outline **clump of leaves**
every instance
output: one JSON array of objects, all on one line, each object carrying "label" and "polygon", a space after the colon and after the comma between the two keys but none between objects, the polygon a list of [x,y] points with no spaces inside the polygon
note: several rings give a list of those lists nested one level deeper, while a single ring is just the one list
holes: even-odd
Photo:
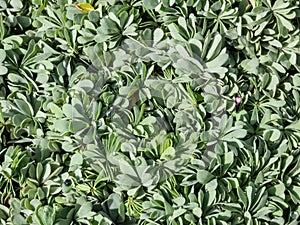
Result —
[{"label": "clump of leaves", "polygon": [[300,18],[299,1],[293,0],[212,0],[161,0],[90,0],[29,1],[13,0],[0,0],[0,224],[7,224],[171,224],[297,224],[300,216],[300,66]]}]

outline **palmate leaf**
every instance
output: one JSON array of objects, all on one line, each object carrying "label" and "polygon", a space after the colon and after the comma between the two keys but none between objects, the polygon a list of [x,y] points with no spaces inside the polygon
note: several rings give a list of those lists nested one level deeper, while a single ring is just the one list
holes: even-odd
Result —
[{"label": "palmate leaf", "polygon": [[214,224],[297,225],[299,220],[300,128],[299,123],[300,53],[299,0],[221,0],[215,1],[193,0],[112,0],[86,1],[0,0],[0,188],[0,224],[139,224],[143,225],[162,224]]}]

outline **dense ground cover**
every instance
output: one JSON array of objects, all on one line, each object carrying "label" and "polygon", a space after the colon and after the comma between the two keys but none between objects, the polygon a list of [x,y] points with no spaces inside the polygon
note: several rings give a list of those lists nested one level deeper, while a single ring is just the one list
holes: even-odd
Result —
[{"label": "dense ground cover", "polygon": [[300,13],[298,0],[125,0],[93,0],[87,1],[57,0],[0,0],[0,224],[66,225],[71,224],[228,224],[298,224],[300,212]]}]

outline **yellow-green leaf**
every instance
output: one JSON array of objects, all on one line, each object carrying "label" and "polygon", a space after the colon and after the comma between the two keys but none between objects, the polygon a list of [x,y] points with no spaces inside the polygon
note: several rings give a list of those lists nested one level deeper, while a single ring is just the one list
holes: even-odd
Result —
[{"label": "yellow-green leaf", "polygon": [[93,6],[91,4],[87,3],[79,3],[75,5],[76,8],[83,12],[89,12],[95,10]]}]

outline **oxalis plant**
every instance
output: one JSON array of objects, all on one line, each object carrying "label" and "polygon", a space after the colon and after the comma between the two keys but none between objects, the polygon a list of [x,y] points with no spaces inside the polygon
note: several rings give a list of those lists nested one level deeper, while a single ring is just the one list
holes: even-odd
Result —
[{"label": "oxalis plant", "polygon": [[300,76],[299,1],[269,0],[161,0],[101,0],[97,1],[47,0],[0,0],[0,224],[68,225],[73,224],[196,224],[298,224],[300,211],[300,145]]}]

